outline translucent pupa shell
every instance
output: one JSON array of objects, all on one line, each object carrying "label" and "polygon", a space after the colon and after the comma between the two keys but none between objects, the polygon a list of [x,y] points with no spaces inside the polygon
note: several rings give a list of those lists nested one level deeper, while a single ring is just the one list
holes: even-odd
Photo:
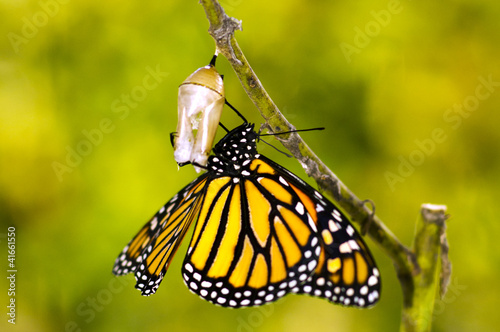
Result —
[{"label": "translucent pupa shell", "polygon": [[[178,121],[176,134],[176,138],[174,144],[174,158],[180,166],[191,162],[195,165],[206,166],[209,154],[211,150],[225,101],[225,95],[223,81],[221,76],[214,67],[215,61],[215,55],[210,64],[197,70],[193,73],[179,86],[178,103]],[[199,167],[194,167],[199,172]]]}]

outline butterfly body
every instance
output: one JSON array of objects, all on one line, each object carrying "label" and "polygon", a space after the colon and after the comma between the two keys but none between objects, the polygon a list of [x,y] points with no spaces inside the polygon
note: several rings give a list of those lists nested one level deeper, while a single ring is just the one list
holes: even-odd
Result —
[{"label": "butterfly body", "polygon": [[365,307],[372,305],[378,300],[380,289],[380,278],[368,248],[344,215],[330,202],[318,192],[292,173],[257,152],[256,143],[258,135],[253,129],[253,125],[245,123],[228,133],[213,149],[214,154],[208,158],[207,171],[179,192],[148,222],[117,258],[113,272],[118,275],[134,272],[137,280],[136,288],[141,289],[143,296],[155,293],[173,256],[192,221],[197,220],[193,235],[182,268],[182,274],[188,289],[214,304],[235,308],[259,305],[274,301],[288,293],[301,293],[324,298],[332,302],[350,306]]}]

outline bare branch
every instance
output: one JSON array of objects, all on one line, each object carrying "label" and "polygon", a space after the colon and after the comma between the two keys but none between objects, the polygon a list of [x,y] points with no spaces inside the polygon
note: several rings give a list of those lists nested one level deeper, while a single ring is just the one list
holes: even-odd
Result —
[{"label": "bare branch", "polygon": [[[374,213],[374,207],[370,210],[363,201],[356,197],[316,155],[307,145],[297,133],[276,136],[301,164],[307,175],[315,179],[320,190],[332,198],[370,237],[393,261],[403,292],[404,305],[401,327],[401,331],[427,331],[430,326],[429,313],[431,314],[436,292],[435,272],[439,253],[441,258],[441,294],[443,296],[450,278],[451,268],[447,255],[448,247],[445,231],[445,206],[422,205],[421,221],[417,225],[414,250],[405,247]],[[262,85],[238,45],[234,35],[237,30],[241,30],[241,22],[226,15],[217,0],[200,0],[210,24],[209,32],[216,42],[217,50],[226,57],[234,70],[247,94],[260,112],[266,122],[265,126],[272,132],[281,132],[295,129],[283,116]]]}]

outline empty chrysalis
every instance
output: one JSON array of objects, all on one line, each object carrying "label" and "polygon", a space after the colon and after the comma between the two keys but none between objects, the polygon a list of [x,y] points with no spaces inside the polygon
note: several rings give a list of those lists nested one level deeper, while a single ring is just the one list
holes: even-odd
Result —
[{"label": "empty chrysalis", "polygon": [[[201,166],[206,166],[209,153],[210,153],[225,101],[225,94],[222,76],[215,70],[216,53],[213,57],[209,65],[198,69],[193,73],[179,86],[178,103],[178,121],[175,141],[174,144],[174,158],[179,165],[184,165],[190,163]],[[201,169],[199,167],[195,167],[198,173]]]}]

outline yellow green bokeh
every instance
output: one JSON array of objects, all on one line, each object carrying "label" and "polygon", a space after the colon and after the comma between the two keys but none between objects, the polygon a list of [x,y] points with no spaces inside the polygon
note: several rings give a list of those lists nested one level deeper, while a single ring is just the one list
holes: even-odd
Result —
[{"label": "yellow green bokeh", "polygon": [[[138,2],[79,0],[4,1],[0,1],[0,192],[0,256],[3,275],[7,275],[7,227],[16,226],[16,326],[7,323],[8,279],[0,278],[2,331],[103,331],[393,331],[399,328],[402,297],[392,263],[374,243],[367,240],[380,268],[383,282],[381,302],[370,311],[343,308],[315,298],[291,295],[271,305],[258,308],[232,310],[214,306],[190,293],[183,283],[180,268],[188,240],[184,242],[159,289],[153,297],[143,297],[134,288],[133,276],[115,278],[111,272],[115,257],[155,211],[197,175],[190,166],[179,169],[174,161],[169,135],[176,127],[178,85],[194,70],[207,64],[215,50],[203,9],[197,1]],[[494,331],[500,324],[496,309],[498,303],[500,264],[500,204],[500,111],[499,25],[500,3],[492,0],[430,1],[261,1],[222,0],[228,14],[242,20],[243,30],[235,34],[244,53],[278,107],[297,128],[327,127],[325,131],[303,133],[306,142],[358,197],[375,201],[377,214],[402,242],[410,246],[421,203],[447,204],[449,213],[448,234],[453,271],[450,290],[445,298],[436,302],[432,331]],[[225,75],[227,99],[254,123],[263,122],[224,58],[218,59],[218,70]],[[300,164],[263,144],[259,151],[306,179]],[[231,129],[241,121],[227,108],[221,121]]]}]

